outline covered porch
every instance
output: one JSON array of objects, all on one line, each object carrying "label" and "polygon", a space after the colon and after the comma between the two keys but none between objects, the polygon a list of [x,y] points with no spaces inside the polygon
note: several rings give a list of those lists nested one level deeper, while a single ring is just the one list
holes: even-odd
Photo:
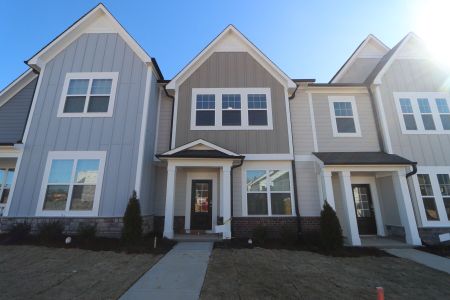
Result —
[{"label": "covered porch", "polygon": [[0,216],[4,215],[11,200],[13,183],[15,178],[16,166],[17,165],[20,152],[19,145],[0,145]]},{"label": "covered porch", "polygon": [[231,170],[233,166],[241,163],[244,157],[203,140],[198,140],[156,156],[165,163],[167,171],[164,213],[164,221],[163,236],[170,239],[174,238],[176,234],[189,234],[193,235],[204,234],[218,234],[224,239],[231,239]]},{"label": "covered porch", "polygon": [[421,245],[407,182],[407,168],[415,163],[399,156],[378,152],[340,153],[323,153],[315,153],[321,168],[321,181],[322,185],[321,206],[325,200],[335,209],[339,219],[347,245],[362,246],[361,237],[377,236],[399,239],[411,245]]}]

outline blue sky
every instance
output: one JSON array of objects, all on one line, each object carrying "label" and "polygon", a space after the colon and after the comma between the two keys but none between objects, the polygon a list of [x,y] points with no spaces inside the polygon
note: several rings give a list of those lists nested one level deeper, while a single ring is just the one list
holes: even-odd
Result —
[{"label": "blue sky", "polygon": [[[103,2],[115,17],[151,56],[156,58],[166,79],[170,79],[177,73],[200,51],[229,24],[233,24],[285,72],[293,78],[316,78],[318,82],[327,82],[334,74],[364,38],[370,33],[374,34],[391,47],[410,31],[414,30],[416,10],[426,2],[418,0],[336,1],[267,1],[233,0],[221,1],[201,0],[179,1],[126,1],[112,0]],[[15,0],[0,2],[0,71],[0,90],[27,69],[23,61],[29,58],[99,2],[89,0],[67,1],[33,1]]]}]

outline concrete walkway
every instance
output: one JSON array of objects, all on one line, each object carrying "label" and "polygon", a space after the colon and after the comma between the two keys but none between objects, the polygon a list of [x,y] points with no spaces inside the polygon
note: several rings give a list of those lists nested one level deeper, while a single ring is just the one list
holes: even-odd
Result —
[{"label": "concrete walkway", "polygon": [[413,249],[382,249],[385,251],[395,256],[402,258],[408,259],[418,263],[440,271],[446,272],[446,273],[450,274],[450,259],[436,255],[432,254],[426,252]]},{"label": "concrete walkway", "polygon": [[155,265],[140,278],[120,299],[162,299],[166,300],[173,299],[198,299],[200,294],[207,268],[209,257],[212,251],[213,246],[213,242],[183,242],[178,244],[170,251]]}]

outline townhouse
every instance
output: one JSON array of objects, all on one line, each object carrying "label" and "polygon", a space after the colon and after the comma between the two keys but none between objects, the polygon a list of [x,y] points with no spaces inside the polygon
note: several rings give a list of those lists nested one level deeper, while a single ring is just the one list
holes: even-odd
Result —
[{"label": "townhouse", "polygon": [[321,207],[326,200],[337,212],[347,243],[358,246],[365,235],[394,236],[417,246],[423,240],[437,242],[438,234],[450,231],[450,150],[449,72],[434,62],[420,39],[411,33],[391,49],[371,34],[364,40],[329,83],[321,84],[309,79],[291,79],[231,24],[223,31],[171,80],[164,79],[156,62],[125,30],[101,3],[26,62],[31,68],[0,93],[0,191],[1,227],[4,231],[13,223],[26,221],[36,224],[53,219],[64,221],[68,232],[74,232],[80,223],[95,223],[101,235],[118,235],[129,196],[135,189],[140,200],[146,230],[158,230],[167,238],[176,238],[178,234],[213,233],[225,238],[250,236],[255,226],[264,225],[273,237],[284,230],[306,232],[318,230]]}]

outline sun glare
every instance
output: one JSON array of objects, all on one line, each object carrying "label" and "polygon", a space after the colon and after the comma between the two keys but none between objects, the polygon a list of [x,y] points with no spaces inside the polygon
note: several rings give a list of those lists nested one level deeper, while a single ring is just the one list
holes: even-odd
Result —
[{"label": "sun glare", "polygon": [[446,65],[446,67],[450,68],[450,37],[449,33],[450,27],[450,19],[449,15],[450,11],[450,1],[446,0],[430,0],[428,1],[424,1],[416,8],[415,19],[415,31],[425,42],[429,50],[438,61]]}]

